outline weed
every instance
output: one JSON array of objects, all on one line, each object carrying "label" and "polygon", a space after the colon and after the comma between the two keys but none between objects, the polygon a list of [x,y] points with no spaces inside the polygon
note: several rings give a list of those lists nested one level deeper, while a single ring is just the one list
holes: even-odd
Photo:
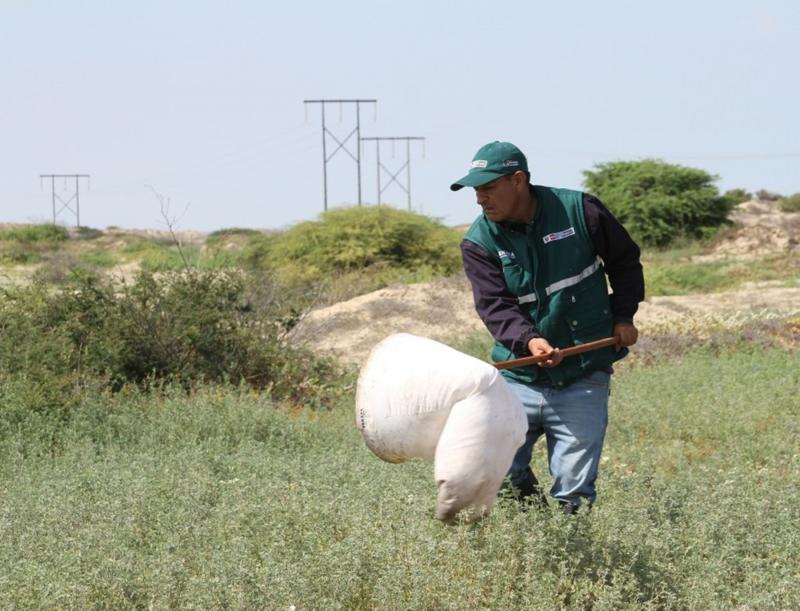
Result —
[{"label": "weed", "polygon": [[58,242],[67,240],[69,236],[67,231],[63,226],[51,224],[41,224],[37,225],[25,225],[4,229],[0,229],[0,241],[35,242]]},{"label": "weed", "polygon": [[[800,518],[797,463],[800,369],[797,353],[772,349],[713,353],[701,349],[614,376],[610,422],[599,482],[599,499],[591,513],[568,517],[552,512],[525,512],[505,500],[479,524],[442,527],[432,516],[436,490],[429,463],[386,464],[367,451],[352,424],[351,399],[330,411],[276,409],[266,396],[244,388],[197,385],[191,394],[170,385],[151,393],[129,386],[116,393],[86,389],[68,421],[59,421],[56,413],[19,411],[0,436],[0,608],[154,607],[159,608],[503,608],[662,609],[797,608],[796,568],[800,563],[796,524]],[[0,423],[33,387],[1,382]],[[534,468],[544,481],[548,472],[542,443],[537,446]]]},{"label": "weed", "polygon": [[80,226],[75,230],[74,235],[75,239],[82,240],[94,240],[103,236],[102,230],[90,227],[84,226]]},{"label": "weed", "polygon": [[330,384],[326,381],[337,371],[331,363],[286,345],[282,340],[284,309],[275,301],[264,300],[264,288],[250,289],[243,276],[234,272],[190,272],[157,276],[143,271],[133,283],[115,286],[90,273],[77,271],[56,292],[43,283],[5,291],[0,322],[0,375],[37,376],[44,382],[50,379],[100,377],[117,390],[129,382],[146,386],[172,381],[188,388],[202,380],[242,384],[268,391],[276,398],[324,406]]},{"label": "weed", "polygon": [[778,200],[778,205],[780,209],[784,212],[800,212],[800,193],[797,193],[784,197]]},{"label": "weed", "polygon": [[678,251],[648,252],[642,257],[648,296],[671,295],[682,295],[696,293],[705,293],[736,289],[746,282],[777,281],[792,286],[796,284],[800,260],[793,254],[777,254],[764,257],[757,260],[723,260],[699,262],[693,261],[688,257],[695,253],[695,249],[682,249]]}]

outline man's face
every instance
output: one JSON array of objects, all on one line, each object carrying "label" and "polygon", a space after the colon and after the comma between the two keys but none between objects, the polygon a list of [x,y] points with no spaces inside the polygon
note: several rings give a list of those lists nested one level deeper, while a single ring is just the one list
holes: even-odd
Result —
[{"label": "man's face", "polygon": [[519,194],[514,175],[507,175],[475,188],[477,203],[481,206],[486,217],[493,222],[502,222],[512,220],[524,220],[519,218]]}]

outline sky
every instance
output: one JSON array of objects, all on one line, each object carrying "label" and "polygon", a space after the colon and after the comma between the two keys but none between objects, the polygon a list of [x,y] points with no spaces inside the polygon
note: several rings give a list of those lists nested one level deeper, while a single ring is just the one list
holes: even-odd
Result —
[{"label": "sky", "polygon": [[[525,151],[536,184],[581,189],[584,172],[599,163],[652,157],[709,171],[719,188],[765,189],[786,194],[800,192],[800,51],[795,40],[800,27],[800,2],[789,0],[576,0],[571,2],[440,0],[369,1],[123,0],[0,0],[0,222],[52,222],[52,183],[40,174],[90,174],[80,185],[80,224],[91,227],[166,228],[207,231],[233,227],[278,229],[318,217],[324,208],[321,106],[303,100],[376,99],[377,103],[359,105],[361,137],[425,137],[410,143],[411,208],[451,225],[468,223],[479,213],[471,189],[451,193],[448,185],[465,174],[478,147],[492,140],[509,140]],[[326,104],[328,208],[358,203],[356,134],[335,150],[356,126],[355,104]],[[409,197],[389,176],[406,186],[406,144],[380,143],[382,203],[406,209]],[[364,205],[378,202],[376,142],[362,141],[361,192]],[[54,182],[59,200],[70,201],[75,181]],[[76,216],[57,201],[58,222],[74,226]]]}]

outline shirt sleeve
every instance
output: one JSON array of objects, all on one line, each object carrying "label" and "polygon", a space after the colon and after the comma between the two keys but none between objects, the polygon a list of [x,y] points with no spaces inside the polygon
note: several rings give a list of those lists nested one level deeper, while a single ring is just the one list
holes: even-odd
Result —
[{"label": "shirt sleeve", "polygon": [[517,298],[507,289],[500,261],[493,259],[485,248],[468,240],[462,240],[461,245],[462,258],[465,273],[471,284],[476,311],[494,338],[517,356],[529,356],[528,341],[535,337],[541,337],[534,324],[520,308]]},{"label": "shirt sleeve", "polygon": [[584,193],[583,202],[585,220],[596,252],[603,260],[604,266],[612,291],[610,298],[614,322],[625,322],[632,323],[640,302],[645,298],[645,286],[643,272],[640,260],[640,249],[624,227],[602,203],[598,198]]}]

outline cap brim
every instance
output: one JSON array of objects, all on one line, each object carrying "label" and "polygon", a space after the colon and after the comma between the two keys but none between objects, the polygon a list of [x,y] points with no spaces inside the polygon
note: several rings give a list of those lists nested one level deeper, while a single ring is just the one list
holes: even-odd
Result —
[{"label": "cap brim", "polygon": [[468,174],[451,185],[450,188],[453,191],[457,191],[464,187],[477,187],[486,184],[507,174],[490,171],[475,171]]}]

